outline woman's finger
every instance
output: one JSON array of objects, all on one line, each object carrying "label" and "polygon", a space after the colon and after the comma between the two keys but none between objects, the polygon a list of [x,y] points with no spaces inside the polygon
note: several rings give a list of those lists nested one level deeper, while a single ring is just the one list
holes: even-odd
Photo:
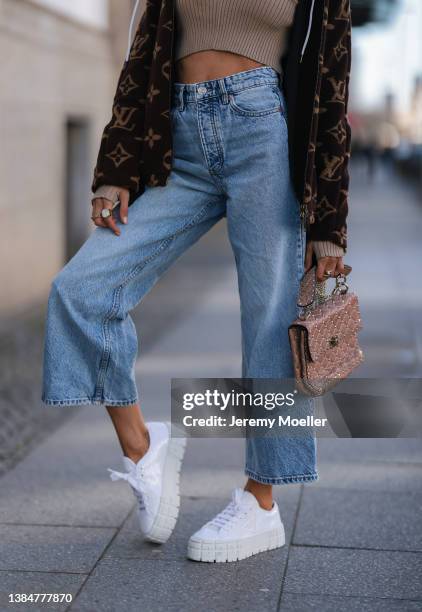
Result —
[{"label": "woman's finger", "polygon": [[338,258],[337,261],[336,269],[335,274],[336,276],[340,274],[343,275],[345,270],[344,271],[344,267],[343,258]]},{"label": "woman's finger", "polygon": [[317,280],[320,282],[327,279],[328,277],[332,277],[336,274],[337,258],[333,257],[323,257],[318,260],[317,271]]},{"label": "woman's finger", "polygon": [[92,203],[92,219],[95,225],[99,227],[107,227],[103,220],[101,216],[101,211],[104,207],[106,201],[101,198],[96,198]]},{"label": "woman's finger", "polygon": [[128,190],[124,189],[123,189],[119,192],[120,204],[120,218],[123,224],[127,224],[128,222],[128,218],[129,198],[129,194]]},{"label": "woman's finger", "polygon": [[111,216],[107,218],[105,222],[107,227],[114,233],[116,234],[114,235],[120,236],[121,232],[119,228],[117,227],[115,219]]},{"label": "woman's finger", "polygon": [[[119,236],[121,232],[120,231],[116,224],[116,222],[112,214],[110,216],[103,218],[106,227],[110,229],[112,231],[118,236]],[[106,200],[105,199],[105,204],[103,208],[104,209],[110,210],[112,213],[113,205],[110,201]]]},{"label": "woman's finger", "polygon": [[316,274],[317,281],[321,282],[326,279],[325,273],[326,267],[325,269],[326,263],[326,259],[328,258],[323,257],[318,260]]}]

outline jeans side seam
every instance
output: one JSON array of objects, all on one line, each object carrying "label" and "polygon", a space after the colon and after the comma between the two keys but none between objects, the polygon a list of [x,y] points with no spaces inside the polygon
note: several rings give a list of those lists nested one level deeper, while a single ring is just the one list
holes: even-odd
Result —
[{"label": "jeans side seam", "polygon": [[[301,282],[303,275],[304,271],[305,249],[305,244],[304,229],[303,225],[302,220],[298,214],[299,218],[298,232],[297,253],[297,274],[299,283]],[[299,205],[297,201],[296,202],[297,207],[299,211]]]},{"label": "jeans side seam", "polygon": [[198,221],[202,219],[208,209],[214,202],[208,202],[192,219],[176,232],[162,241],[154,252],[142,262],[136,265],[126,278],[115,290],[113,294],[112,306],[104,318],[102,323],[103,339],[103,347],[94,395],[94,402],[100,402],[104,391],[104,385],[110,357],[111,349],[109,326],[110,321],[115,317],[120,307],[120,297],[123,289],[146,265],[152,261],[167,248],[174,239],[196,225]]},{"label": "jeans side seam", "polygon": [[162,240],[157,248],[151,255],[135,266],[129,273],[120,286],[122,288],[132,280],[146,265],[152,261],[168,247],[173,240],[195,226],[204,216],[209,207],[215,203],[213,202],[208,202],[191,220],[170,236]]},{"label": "jeans side seam", "polygon": [[104,339],[102,352],[96,386],[94,394],[94,399],[100,401],[103,395],[105,379],[111,351],[111,346],[109,328],[109,322],[118,310],[121,290],[122,286],[120,284],[113,293],[112,305],[109,311],[104,318],[102,324],[103,339]]}]

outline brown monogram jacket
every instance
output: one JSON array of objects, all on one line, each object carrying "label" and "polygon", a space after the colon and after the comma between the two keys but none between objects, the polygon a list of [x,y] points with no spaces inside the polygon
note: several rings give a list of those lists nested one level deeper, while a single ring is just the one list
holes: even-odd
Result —
[{"label": "brown monogram jacket", "polygon": [[[283,86],[287,107],[286,111],[289,131],[290,172],[309,239],[333,242],[343,248],[347,247],[348,175],[348,163],[350,156],[350,129],[347,118],[347,110],[351,55],[351,25],[350,0],[300,0],[291,31],[287,54],[283,59]],[[143,192],[146,186],[165,185],[172,167],[172,138],[169,112],[171,101],[175,33],[177,33],[174,0],[147,0],[147,7],[141,19],[131,49],[129,60],[123,66],[114,100],[112,118],[104,130],[92,187],[95,192],[101,185],[113,185],[127,188],[130,192],[130,204]],[[304,47],[312,10],[312,24],[307,43]]]}]

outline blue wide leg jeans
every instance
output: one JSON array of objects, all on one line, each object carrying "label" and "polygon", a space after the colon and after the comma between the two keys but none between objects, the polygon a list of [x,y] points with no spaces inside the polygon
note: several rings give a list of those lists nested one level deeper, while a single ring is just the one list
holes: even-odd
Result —
[{"label": "blue wide leg jeans", "polygon": [[[134,371],[138,345],[135,327],[129,313],[141,300],[173,262],[223,217],[227,216],[229,237],[236,261],[241,307],[243,378],[286,378],[294,376],[287,329],[297,315],[296,301],[304,264],[305,233],[289,175],[288,139],[284,100],[277,72],[269,67],[260,67],[223,78],[192,84],[174,83],[171,113],[174,158],[168,184],[148,188],[129,208],[129,224],[120,226],[121,236],[117,237],[110,230],[96,227],[82,247],[53,280],[48,305],[44,358],[43,402],[57,406],[99,403],[110,406],[123,406],[138,402]],[[246,474],[260,482],[276,484],[316,480],[314,435],[296,437],[248,437],[246,444]],[[312,401],[303,397],[307,413],[312,411]]]}]

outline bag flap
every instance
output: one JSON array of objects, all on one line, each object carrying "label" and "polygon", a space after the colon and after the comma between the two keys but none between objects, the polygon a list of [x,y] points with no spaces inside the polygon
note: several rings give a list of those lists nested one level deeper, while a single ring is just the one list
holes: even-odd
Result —
[{"label": "bag flap", "polygon": [[316,362],[327,350],[339,355],[343,354],[355,344],[357,334],[362,327],[357,294],[347,293],[347,294],[331,296],[329,300],[313,309],[307,318],[302,320],[296,320],[294,324],[307,330],[307,344],[312,361]]}]

